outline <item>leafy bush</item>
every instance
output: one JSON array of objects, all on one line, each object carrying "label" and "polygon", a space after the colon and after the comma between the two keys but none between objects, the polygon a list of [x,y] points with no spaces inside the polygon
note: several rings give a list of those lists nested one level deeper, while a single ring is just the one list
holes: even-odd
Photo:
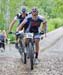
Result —
[{"label": "leafy bush", "polygon": [[2,23],[0,23],[0,30],[3,30],[4,28],[4,24]]},{"label": "leafy bush", "polygon": [[48,31],[49,31],[53,30],[61,26],[63,26],[63,19],[59,18],[55,18],[53,19],[49,19],[48,22]]},{"label": "leafy bush", "polygon": [[15,36],[10,34],[8,34],[8,39],[10,39],[10,42],[15,42]]}]

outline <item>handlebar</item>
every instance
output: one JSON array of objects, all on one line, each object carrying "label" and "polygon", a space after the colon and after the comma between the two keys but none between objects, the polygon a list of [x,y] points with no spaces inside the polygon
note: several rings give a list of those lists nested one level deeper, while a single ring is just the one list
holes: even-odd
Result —
[{"label": "handlebar", "polygon": [[13,34],[18,35],[25,33],[22,31],[18,31],[20,32],[9,32],[9,34]]},{"label": "handlebar", "polygon": [[[22,37],[26,34],[28,34],[23,32],[24,31],[20,31],[18,32],[9,32],[9,34],[13,34],[17,36]],[[41,35],[39,36],[44,35],[44,32],[43,31],[39,33],[35,33],[37,34]],[[43,37],[42,38],[43,40]]]},{"label": "handlebar", "polygon": [[[20,32],[10,32],[7,34],[11,34],[20,35],[25,33],[22,31],[18,31]],[[40,35],[44,35],[45,34],[42,30],[42,32],[38,33]]]}]

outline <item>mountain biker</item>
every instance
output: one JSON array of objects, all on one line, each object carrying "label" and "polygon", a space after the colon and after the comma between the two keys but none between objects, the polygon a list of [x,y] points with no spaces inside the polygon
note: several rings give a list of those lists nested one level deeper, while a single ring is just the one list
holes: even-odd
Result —
[{"label": "mountain biker", "polygon": [[4,43],[7,39],[7,35],[5,30],[1,30],[3,31],[0,30],[0,48],[3,47],[4,50],[5,48],[5,44]]},{"label": "mountain biker", "polygon": [[[16,15],[11,23],[9,27],[9,32],[10,32],[13,26],[18,19],[19,22],[18,27],[20,24],[28,14],[27,15],[26,8],[24,6],[21,11],[22,11],[22,12]],[[18,48],[18,36],[16,36],[16,40],[15,47]],[[27,24],[25,28],[26,30],[27,26]]]},{"label": "mountain biker", "polygon": [[21,30],[24,25],[25,25],[28,21],[29,25],[27,29],[27,32],[31,32],[34,33],[34,37],[36,49],[36,51],[35,55],[36,53],[35,58],[36,58],[35,62],[38,63],[38,59],[39,49],[39,44],[40,36],[38,35],[39,31],[39,28],[42,22],[43,26],[43,28],[46,33],[47,25],[47,23],[44,17],[40,15],[38,15],[38,11],[37,8],[32,8],[31,15],[28,15],[20,25],[18,26],[17,31]]}]

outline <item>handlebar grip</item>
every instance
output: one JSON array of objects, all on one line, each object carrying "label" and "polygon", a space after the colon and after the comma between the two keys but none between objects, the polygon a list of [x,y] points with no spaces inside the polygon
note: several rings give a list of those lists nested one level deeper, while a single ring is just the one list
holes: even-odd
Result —
[{"label": "handlebar grip", "polygon": [[43,35],[44,33],[44,31],[43,31],[39,33],[41,34],[39,35]]}]

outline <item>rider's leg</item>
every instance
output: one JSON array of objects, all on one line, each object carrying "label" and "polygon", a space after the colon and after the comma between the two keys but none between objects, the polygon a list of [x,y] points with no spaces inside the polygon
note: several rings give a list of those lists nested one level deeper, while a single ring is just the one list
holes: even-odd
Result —
[{"label": "rider's leg", "polygon": [[28,40],[27,38],[26,38],[24,39],[25,45],[27,48]]},{"label": "rider's leg", "polygon": [[35,46],[36,50],[34,63],[35,64],[37,65],[39,62],[38,58],[39,50],[39,39],[35,39]]},{"label": "rider's leg", "polygon": [[38,58],[39,50],[39,39],[35,39],[35,43],[36,53],[35,58]]},{"label": "rider's leg", "polygon": [[2,46],[4,50],[5,48],[5,42],[3,38],[2,43],[3,41]]},{"label": "rider's leg", "polygon": [[16,36],[16,40],[15,47],[18,48],[18,44],[19,40],[18,41],[18,36]]}]

